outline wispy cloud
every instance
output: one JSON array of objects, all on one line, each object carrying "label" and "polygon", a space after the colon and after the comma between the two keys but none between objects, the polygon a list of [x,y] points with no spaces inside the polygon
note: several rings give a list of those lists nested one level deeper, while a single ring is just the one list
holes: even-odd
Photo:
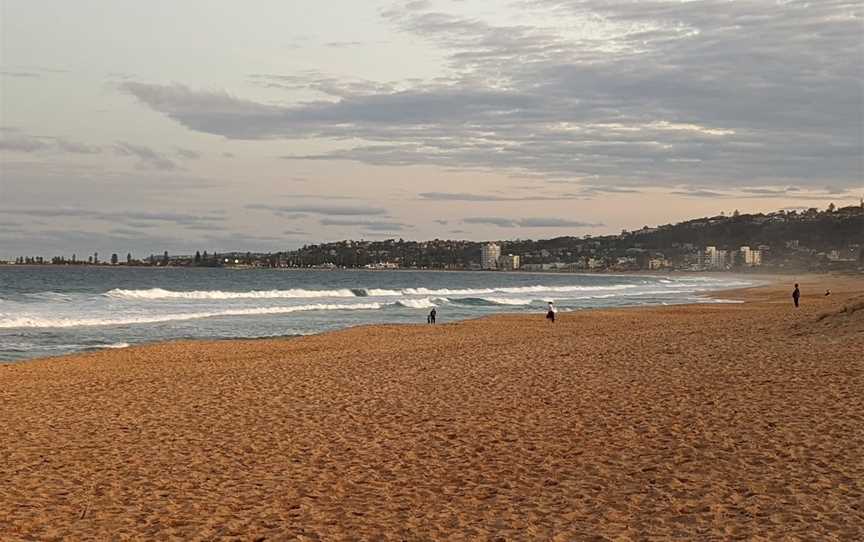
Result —
[{"label": "wispy cloud", "polygon": [[599,227],[604,224],[592,223],[560,218],[547,218],[543,217],[535,218],[526,218],[516,219],[501,217],[470,217],[463,219],[462,223],[473,224],[492,225],[504,228],[513,228],[517,227],[530,228],[578,228]]},{"label": "wispy cloud", "polygon": [[0,133],[0,151],[7,151],[25,153],[36,153],[40,152],[51,153],[94,154],[102,153],[102,147],[73,141],[61,137],[47,136],[36,136],[24,133],[19,130],[5,130]]},{"label": "wispy cloud", "polygon": [[759,199],[768,197],[788,199],[799,199],[812,200],[850,197],[854,195],[850,190],[833,187],[827,187],[820,189],[812,189],[802,190],[797,187],[764,187],[754,188],[746,187],[724,191],[703,189],[695,187],[687,187],[668,192],[673,195],[704,199]]},{"label": "wispy cloud", "polygon": [[318,222],[324,226],[341,226],[362,227],[368,230],[375,231],[402,231],[411,227],[400,222],[386,221],[364,220],[338,219],[322,219]]},{"label": "wispy cloud", "polygon": [[319,215],[350,216],[374,216],[383,215],[387,213],[386,209],[369,206],[344,206],[322,205],[281,205],[259,204],[251,204],[246,206],[247,209],[269,211],[281,215],[288,215],[300,213],[305,213]]},{"label": "wispy cloud", "polygon": [[173,223],[179,225],[192,225],[206,223],[211,227],[213,222],[222,221],[225,217],[224,211],[215,211],[205,214],[193,214],[170,212],[132,211],[117,211],[109,212],[96,210],[77,208],[28,208],[9,207],[0,209],[0,213],[30,217],[51,218],[63,217],[89,219],[104,221],[133,223],[138,222],[146,223],[151,222]]},{"label": "wispy cloud", "polygon": [[547,195],[540,194],[532,195],[510,196],[503,196],[492,194],[452,193],[446,192],[426,192],[418,194],[418,197],[423,200],[436,201],[453,201],[476,202],[502,202],[509,201],[513,202],[524,201],[554,201],[576,199],[585,199],[585,195],[571,193]]},{"label": "wispy cloud", "polygon": [[176,152],[177,156],[183,159],[192,160],[198,159],[202,156],[200,152],[194,150],[177,147]]},{"label": "wispy cloud", "polygon": [[160,170],[172,170],[177,168],[177,164],[168,158],[163,154],[154,150],[148,146],[119,141],[114,145],[115,153],[121,156],[131,156],[140,159],[139,167]]}]

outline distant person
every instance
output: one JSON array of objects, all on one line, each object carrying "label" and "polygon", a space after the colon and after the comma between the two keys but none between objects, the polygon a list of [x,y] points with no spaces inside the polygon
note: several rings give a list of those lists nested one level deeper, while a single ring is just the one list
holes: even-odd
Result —
[{"label": "distant person", "polygon": [[831,293],[830,289],[826,289],[825,295],[826,297],[831,295]]},{"label": "distant person", "polygon": [[437,311],[434,307],[430,312],[428,316],[427,320],[429,324],[434,324],[436,323]]},{"label": "distant person", "polygon": [[550,323],[554,323],[555,322],[556,312],[554,305],[554,304],[551,300],[548,304],[548,309],[546,315],[546,319],[550,321]]},{"label": "distant person", "polygon": [[794,291],[793,289],[792,296],[795,308],[799,307],[799,302],[800,294],[799,285],[796,283],[794,286]]}]

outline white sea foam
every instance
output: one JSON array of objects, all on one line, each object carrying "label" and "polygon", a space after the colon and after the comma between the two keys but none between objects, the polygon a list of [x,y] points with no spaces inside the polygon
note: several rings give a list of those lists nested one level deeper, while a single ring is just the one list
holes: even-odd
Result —
[{"label": "white sea foam", "polygon": [[439,289],[417,288],[409,288],[402,290],[402,294],[411,295],[449,296],[456,295],[484,295],[502,293],[512,294],[535,293],[563,293],[578,292],[601,291],[615,291],[639,287],[634,284],[619,284],[621,285],[599,286],[544,286],[540,285],[520,287],[507,287],[472,289]]},{"label": "white sea foam", "polygon": [[502,305],[523,306],[532,304],[534,300],[530,298],[516,298],[494,297],[486,297],[482,300],[495,304]]},{"label": "white sea foam", "polygon": [[130,344],[125,342],[119,342],[115,343],[94,346],[95,348],[104,349],[122,349],[130,347]]},{"label": "white sea foam", "polygon": [[103,294],[108,297],[121,299],[144,300],[177,299],[208,300],[233,299],[321,298],[382,297],[406,295],[427,296],[444,296],[535,293],[559,293],[624,290],[639,287],[635,283],[605,286],[541,286],[451,289],[407,288],[399,290],[391,289],[351,289],[347,288],[327,290],[292,289],[280,290],[227,291],[217,290],[200,290],[178,291],[159,288],[143,289],[113,289]]},{"label": "white sea foam", "polygon": [[0,319],[0,328],[59,328],[124,325],[157,323],[198,319],[227,316],[241,316],[275,314],[285,314],[297,312],[332,310],[374,310],[381,309],[382,305],[378,303],[368,303],[364,304],[317,304],[280,307],[265,307],[204,312],[184,313],[138,316],[122,318],[86,318],[82,319],[66,318],[46,318],[35,316],[15,317]]},{"label": "white sea foam", "polygon": [[369,296],[379,296],[383,297],[392,296],[398,296],[403,294],[403,292],[398,290],[384,289],[376,289],[362,289],[360,290]]},{"label": "white sea foam", "polygon": [[70,295],[66,293],[50,291],[44,291],[42,292],[36,292],[24,294],[28,298],[38,299],[52,301],[68,301],[72,299]]},{"label": "white sea foam", "polygon": [[294,289],[282,290],[266,290],[239,292],[214,290],[210,291],[175,291],[158,288],[138,290],[114,289],[109,291],[104,294],[113,298],[143,300],[174,299],[216,300],[223,299],[264,299],[287,298],[313,298],[330,297],[345,298],[356,297],[355,293],[349,289],[319,290]]},{"label": "white sea foam", "polygon": [[437,306],[437,305],[432,299],[428,298],[422,298],[420,299],[401,299],[395,302],[395,304],[401,306],[409,308],[433,308]]}]

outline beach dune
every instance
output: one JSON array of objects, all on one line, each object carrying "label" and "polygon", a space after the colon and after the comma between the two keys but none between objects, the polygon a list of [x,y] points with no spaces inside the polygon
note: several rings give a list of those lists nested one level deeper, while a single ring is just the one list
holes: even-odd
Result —
[{"label": "beach dune", "polygon": [[552,325],[542,315],[508,315],[435,326],[370,326],[296,339],[175,342],[0,366],[0,540],[213,538],[328,540],[455,540],[790,539],[856,540],[864,534],[864,279],[815,276],[802,282],[802,307],[791,307],[791,284],[718,294],[741,303],[566,312]]}]

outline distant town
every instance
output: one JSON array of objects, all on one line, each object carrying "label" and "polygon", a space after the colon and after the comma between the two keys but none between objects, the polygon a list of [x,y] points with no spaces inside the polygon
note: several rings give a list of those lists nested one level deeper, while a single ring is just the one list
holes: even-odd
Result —
[{"label": "distant town", "polygon": [[451,240],[411,241],[392,239],[376,241],[350,240],[304,246],[298,249],[267,253],[237,252],[219,253],[202,250],[190,255],[152,254],[140,259],[126,253],[56,256],[21,256],[10,262],[0,261],[0,265],[113,266],[354,269],[429,269],[452,270],[595,272],[656,271],[771,271],[794,270],[821,271],[864,271],[864,204],[838,208],[779,211],[773,213],[720,215],[603,236],[561,237],[544,240],[509,240],[482,242]]}]

